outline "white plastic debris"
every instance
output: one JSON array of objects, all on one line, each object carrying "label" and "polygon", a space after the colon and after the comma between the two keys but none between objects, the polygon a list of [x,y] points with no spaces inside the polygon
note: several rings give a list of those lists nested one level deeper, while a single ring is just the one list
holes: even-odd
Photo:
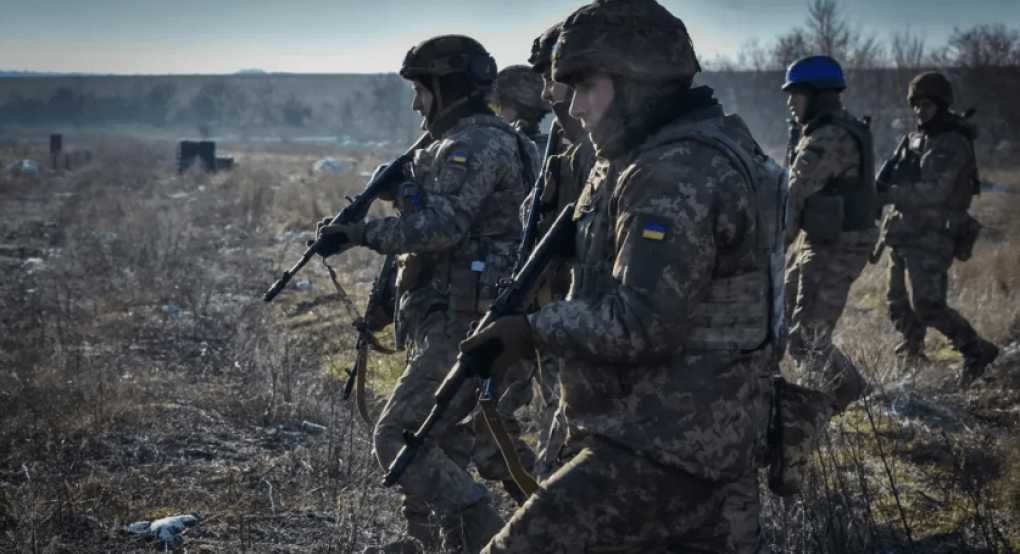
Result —
[{"label": "white plastic debris", "polygon": [[39,164],[32,160],[24,159],[12,163],[6,166],[3,170],[3,174],[14,175],[38,174],[40,172],[41,168]]},{"label": "white plastic debris", "polygon": [[294,286],[297,290],[309,290],[313,288],[313,283],[309,280],[302,280],[296,282]]},{"label": "white plastic debris", "polygon": [[300,428],[304,431],[310,434],[319,434],[323,433],[326,429],[324,426],[307,421],[301,421]]},{"label": "white plastic debris", "polygon": [[351,167],[351,162],[346,160],[338,160],[331,157],[326,157],[315,162],[312,169],[317,172],[327,171],[332,172],[340,172],[345,171]]},{"label": "white plastic debris", "polygon": [[179,546],[183,541],[181,535],[183,531],[195,525],[200,521],[198,517],[192,514],[184,514],[176,516],[164,517],[151,522],[143,521],[135,522],[128,526],[128,532],[134,534],[153,536],[159,540],[171,546]]},{"label": "white plastic debris", "polygon": [[187,311],[186,309],[180,306],[176,305],[163,305],[161,309],[163,314],[170,315],[180,315]]}]

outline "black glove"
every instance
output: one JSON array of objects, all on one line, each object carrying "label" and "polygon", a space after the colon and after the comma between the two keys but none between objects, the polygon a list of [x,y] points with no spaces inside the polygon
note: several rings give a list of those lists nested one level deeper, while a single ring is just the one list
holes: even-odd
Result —
[{"label": "black glove", "polygon": [[502,317],[459,344],[461,352],[470,357],[470,362],[476,371],[476,375],[482,378],[497,376],[520,360],[533,355],[535,350],[534,342],[530,326],[524,316],[517,315]]},{"label": "black glove", "polygon": [[[364,228],[364,222],[358,222],[347,224],[330,225],[332,218],[327,217],[316,225],[316,232],[317,240],[322,239],[317,253],[324,258],[341,253],[355,246],[363,244]],[[308,246],[312,245],[315,241],[308,241]]]}]

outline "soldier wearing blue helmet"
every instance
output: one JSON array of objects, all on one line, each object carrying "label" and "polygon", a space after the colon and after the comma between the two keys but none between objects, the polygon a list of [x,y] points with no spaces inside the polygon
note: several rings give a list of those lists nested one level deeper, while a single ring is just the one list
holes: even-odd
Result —
[{"label": "soldier wearing blue helmet", "polygon": [[874,179],[874,158],[871,133],[866,123],[854,118],[842,105],[840,94],[846,87],[845,75],[839,64],[830,56],[803,57],[788,68],[782,89],[789,94],[788,105],[796,123],[801,126],[801,137],[790,155],[790,189],[786,241],[792,248],[788,257],[785,285],[790,354],[810,385],[833,393],[838,412],[865,393],[867,384],[844,354],[832,344],[832,334],[845,305],[850,287],[866,265],[879,232],[875,222],[877,207]]}]

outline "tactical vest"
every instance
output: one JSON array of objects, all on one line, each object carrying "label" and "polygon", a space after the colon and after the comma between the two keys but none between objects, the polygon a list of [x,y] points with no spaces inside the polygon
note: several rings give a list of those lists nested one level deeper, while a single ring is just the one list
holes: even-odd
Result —
[{"label": "tactical vest", "polygon": [[[521,169],[519,186],[508,186],[497,190],[487,199],[470,232],[460,243],[447,252],[405,254],[398,257],[398,291],[406,291],[421,286],[431,286],[440,292],[449,295],[449,308],[455,311],[485,313],[497,297],[499,284],[512,270],[514,258],[514,242],[520,234],[520,228],[497,228],[491,221],[509,219],[494,217],[497,213],[520,205],[535,179],[538,162],[530,152],[528,139],[500,121],[497,123],[483,121],[476,124],[493,127],[512,135],[517,143],[518,158]],[[416,152],[411,166],[412,182],[401,186],[399,194],[402,213],[417,211],[428,206],[430,189],[438,174],[436,154],[440,149],[441,140],[429,148]],[[520,223],[515,216],[512,221]]]},{"label": "tactical vest", "polygon": [[848,231],[871,229],[875,227],[875,216],[877,209],[873,141],[869,126],[865,123],[852,118],[834,117],[830,115],[818,118],[804,127],[803,133],[806,138],[818,129],[827,125],[836,125],[846,130],[856,141],[861,155],[857,179],[834,177],[818,192],[811,196],[833,197],[837,196],[843,199],[843,217],[841,230]]},{"label": "tactical vest", "polygon": [[[780,345],[785,335],[784,306],[784,282],[785,260],[784,238],[788,187],[787,172],[758,148],[753,155],[748,153],[731,138],[716,128],[702,125],[690,125],[662,134],[643,146],[642,151],[681,141],[695,141],[717,150],[727,157],[745,178],[755,199],[757,228],[755,239],[756,260],[755,269],[739,275],[712,278],[707,296],[692,309],[692,332],[687,346],[692,350],[756,350],[767,344]],[[576,214],[595,210],[593,239],[583,265],[576,269],[570,298],[589,298],[611,292],[616,285],[612,275],[612,259],[604,254],[613,248],[614,239],[607,209],[609,191],[605,190],[606,182],[616,182],[607,163],[600,160],[592,171],[589,182],[577,203]],[[730,115],[741,126],[745,126],[738,116]]]},{"label": "tactical vest", "polygon": [[[978,172],[972,139],[963,135],[968,141],[968,160],[964,167],[958,173],[945,203],[947,209],[953,211],[968,211],[974,196],[980,194],[980,177]],[[916,131],[909,134],[906,150],[904,157],[907,175],[914,178],[903,182],[915,183],[921,179],[921,162],[928,140],[932,137],[945,132],[956,132],[950,128],[946,128],[930,133]]]}]

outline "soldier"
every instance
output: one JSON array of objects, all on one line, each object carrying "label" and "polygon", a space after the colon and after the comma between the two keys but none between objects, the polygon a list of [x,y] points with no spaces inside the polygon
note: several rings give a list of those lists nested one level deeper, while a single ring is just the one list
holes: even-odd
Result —
[{"label": "soldier", "polygon": [[855,119],[842,105],[839,93],[847,87],[840,64],[828,56],[811,56],[795,61],[788,69],[782,89],[789,94],[788,106],[796,122],[802,125],[801,138],[794,151],[790,172],[790,194],[786,234],[787,246],[798,241],[789,256],[786,278],[786,299],[790,354],[808,382],[833,394],[838,412],[865,393],[868,385],[844,354],[832,344],[832,334],[845,306],[850,287],[863,270],[880,233],[875,223],[877,211],[872,138],[867,124]]},{"label": "soldier", "polygon": [[[545,162],[545,184],[538,208],[540,213],[539,228],[542,234],[548,230],[556,216],[569,204],[577,200],[596,159],[594,147],[580,122],[568,113],[574,92],[566,85],[553,81],[551,74],[553,48],[559,37],[560,26],[556,24],[534,40],[529,61],[532,71],[541,76],[543,83],[542,98],[549,103],[556,119],[559,135],[549,139],[567,143],[565,148],[559,147],[556,154]],[[559,400],[559,367],[563,361],[543,353],[539,378],[540,399],[546,404],[537,446],[536,478],[545,479],[558,467],[557,454],[565,439],[566,425],[561,412],[557,407]],[[548,295],[543,295],[543,300],[564,300],[569,291],[571,279],[568,269],[563,269],[550,281]],[[523,206],[531,206],[530,195]]]},{"label": "soldier", "polygon": [[549,137],[539,127],[541,121],[550,111],[549,105],[542,95],[543,84],[540,78],[526,65],[513,65],[503,69],[498,73],[495,84],[499,105],[499,115],[533,141],[539,152],[544,152]]},{"label": "soldier", "polygon": [[[360,245],[385,254],[400,254],[398,333],[408,339],[408,363],[380,417],[374,433],[374,452],[382,468],[387,468],[404,444],[403,431],[416,429],[433,407],[433,394],[456,359],[458,342],[467,334],[471,323],[487,310],[495,296],[497,284],[512,263],[514,244],[522,230],[516,212],[534,179],[533,145],[489,109],[486,99],[496,75],[495,62],[481,44],[466,36],[446,35],[426,40],[409,51],[399,72],[414,88],[413,109],[424,117],[423,127],[435,141],[417,153],[403,172],[405,180],[388,195],[401,215],[348,225],[320,227],[319,234],[329,240],[324,256]],[[371,552],[415,552],[422,545],[430,551],[438,547],[430,523],[430,511],[437,514],[447,547],[475,554],[504,523],[492,505],[486,488],[465,471],[468,452],[454,451],[456,424],[475,407],[478,391],[464,386],[434,430],[437,439],[423,446],[414,462],[399,481],[410,538]]]},{"label": "soldier", "polygon": [[764,161],[747,128],[737,116],[726,116],[708,87],[690,88],[699,67],[685,24],[653,0],[599,0],[576,11],[564,22],[552,56],[552,78],[575,89],[570,114],[584,122],[599,157],[576,204],[572,287],[567,300],[550,303],[531,315],[503,317],[460,345],[477,356],[496,353],[491,366],[497,372],[536,348],[565,360],[560,374],[568,437],[562,451],[566,464],[546,480],[483,552],[655,552],[668,548],[731,553],[728,522],[721,512],[727,484],[752,471],[763,401],[759,379],[771,351],[769,300],[769,253],[781,240],[775,212],[765,226],[761,214],[778,204],[756,197],[751,177]]},{"label": "soldier", "polygon": [[964,355],[964,364],[958,383],[964,388],[979,377],[998,355],[999,347],[979,336],[967,320],[947,305],[948,270],[955,258],[967,260],[980,226],[967,213],[973,197],[980,189],[973,144],[976,133],[966,119],[948,110],[953,101],[953,89],[944,75],[934,72],[918,74],[910,83],[907,97],[916,117],[917,131],[910,133],[888,164],[890,175],[880,175],[880,187],[889,189],[883,197],[894,205],[883,226],[883,242],[892,248],[889,276],[888,302],[892,323],[905,339],[896,347],[896,352],[913,361],[922,360],[926,328],[933,327],[950,339],[954,348]]}]

